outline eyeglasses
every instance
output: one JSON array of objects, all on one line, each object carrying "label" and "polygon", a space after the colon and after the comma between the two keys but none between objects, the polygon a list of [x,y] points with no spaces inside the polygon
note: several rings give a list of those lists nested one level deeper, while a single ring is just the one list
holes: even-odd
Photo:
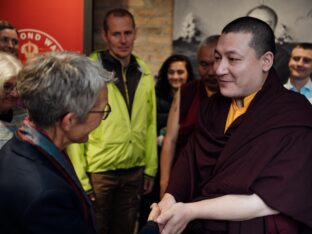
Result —
[{"label": "eyeglasses", "polygon": [[9,93],[16,88],[16,83],[6,82],[5,82],[3,86],[3,90],[7,93]]},{"label": "eyeglasses", "polygon": [[104,111],[89,111],[89,113],[99,113],[103,115],[102,118],[102,120],[108,119],[107,118],[111,112],[111,107],[108,102],[105,107]]},{"label": "eyeglasses", "polygon": [[18,39],[14,38],[5,37],[1,37],[0,39],[0,43],[4,44],[5,45],[9,45],[11,42],[12,46],[17,46],[18,44]]}]

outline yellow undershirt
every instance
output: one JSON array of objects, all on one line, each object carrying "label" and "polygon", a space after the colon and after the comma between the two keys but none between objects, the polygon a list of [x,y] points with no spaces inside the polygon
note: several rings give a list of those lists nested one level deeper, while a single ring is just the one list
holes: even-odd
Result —
[{"label": "yellow undershirt", "polygon": [[238,107],[236,102],[235,99],[232,99],[232,101],[227,118],[226,124],[224,132],[226,132],[226,131],[228,128],[235,120],[237,118],[246,112],[251,102],[257,93],[257,92],[251,94],[250,95],[245,97],[243,100],[243,107]]},{"label": "yellow undershirt", "polygon": [[208,89],[206,89],[207,96],[210,97],[217,92],[213,91],[212,91]]}]

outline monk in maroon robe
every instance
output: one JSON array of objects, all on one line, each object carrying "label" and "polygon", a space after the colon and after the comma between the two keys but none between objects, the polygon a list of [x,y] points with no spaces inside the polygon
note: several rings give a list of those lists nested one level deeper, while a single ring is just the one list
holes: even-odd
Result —
[{"label": "monk in maroon robe", "polygon": [[179,128],[177,141],[176,146],[176,150],[175,155],[179,155],[181,149],[183,149],[186,144],[189,137],[192,133],[197,119],[200,107],[200,103],[205,99],[208,98],[204,82],[203,80],[195,80],[181,87],[180,104]]},{"label": "monk in maroon robe", "polygon": [[[231,22],[223,30],[216,49],[216,71],[220,88],[220,92],[202,104],[195,132],[178,158],[171,175],[167,192],[159,204],[152,207],[160,210],[160,215],[153,219],[158,222],[163,234],[184,233],[199,233],[214,234],[218,233],[241,234],[281,234],[312,233],[312,146],[312,105],[301,95],[284,89],[272,67],[275,52],[274,35],[269,26],[260,20],[249,17],[242,17]],[[231,117],[231,109],[242,112],[235,117]]]}]

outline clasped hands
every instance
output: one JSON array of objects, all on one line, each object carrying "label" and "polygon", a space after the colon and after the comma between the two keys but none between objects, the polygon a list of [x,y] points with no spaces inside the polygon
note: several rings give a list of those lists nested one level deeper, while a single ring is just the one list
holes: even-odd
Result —
[{"label": "clasped hands", "polygon": [[190,209],[190,204],[186,203],[176,202],[174,197],[170,193],[166,193],[158,204],[154,202],[151,206],[151,211],[148,218],[149,221],[153,221],[157,223],[161,234],[176,234],[180,233],[184,230],[186,226],[192,219],[192,213]]}]

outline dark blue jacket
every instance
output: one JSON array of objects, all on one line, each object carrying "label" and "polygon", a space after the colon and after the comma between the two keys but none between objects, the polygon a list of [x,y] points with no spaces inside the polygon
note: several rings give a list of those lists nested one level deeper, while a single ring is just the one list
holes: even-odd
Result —
[{"label": "dark blue jacket", "polygon": [[70,182],[73,176],[63,171],[58,164],[49,158],[35,147],[28,143],[20,140],[15,136],[0,150],[0,233],[7,234],[53,234],[95,234],[92,216],[91,205],[80,186]]}]

